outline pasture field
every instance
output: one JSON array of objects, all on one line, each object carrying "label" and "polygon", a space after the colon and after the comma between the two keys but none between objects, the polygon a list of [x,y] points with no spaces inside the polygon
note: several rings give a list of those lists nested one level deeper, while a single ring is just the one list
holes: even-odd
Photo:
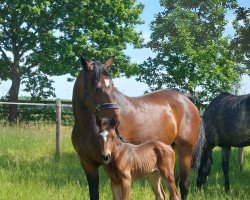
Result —
[{"label": "pasture field", "polygon": [[[54,158],[55,148],[55,125],[49,124],[9,126],[0,125],[0,200],[73,200],[88,199],[88,188],[84,173],[81,167],[77,156],[71,144],[71,133],[72,127],[62,127],[61,148],[61,157],[58,161]],[[221,169],[221,151],[218,147],[213,152],[214,165],[208,182],[202,191],[197,191],[195,184],[197,175],[195,171],[191,171],[191,180],[190,193],[188,199],[207,199],[216,200],[233,199],[246,200],[250,199],[250,149],[248,146],[245,151],[243,170],[239,171],[237,164],[237,150],[233,149],[230,160],[230,172],[231,188],[228,193],[224,193],[224,184],[223,173]],[[141,180],[133,183],[131,199],[136,200],[142,199],[145,200],[152,200],[154,197],[149,184],[146,180]],[[101,176],[100,183],[100,197],[104,200],[110,200],[112,196],[108,180],[101,169],[100,172]]]}]

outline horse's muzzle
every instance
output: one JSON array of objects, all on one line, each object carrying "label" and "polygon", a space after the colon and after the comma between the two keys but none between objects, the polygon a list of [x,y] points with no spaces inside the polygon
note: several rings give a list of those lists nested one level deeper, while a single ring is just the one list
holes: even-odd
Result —
[{"label": "horse's muzzle", "polygon": [[111,155],[110,154],[104,155],[102,153],[102,159],[105,164],[108,164],[109,163],[111,159]]}]

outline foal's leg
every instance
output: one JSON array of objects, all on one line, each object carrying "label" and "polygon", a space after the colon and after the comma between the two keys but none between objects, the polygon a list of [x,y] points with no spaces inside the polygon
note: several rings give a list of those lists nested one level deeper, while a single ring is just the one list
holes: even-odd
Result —
[{"label": "foal's leg", "polygon": [[122,198],[122,189],[121,185],[117,184],[115,184],[112,180],[111,182],[111,186],[113,197],[114,200],[121,200]]},{"label": "foal's leg", "polygon": [[[174,167],[175,181],[176,186],[178,187],[179,179],[178,168],[177,170],[176,164]],[[176,145],[174,142],[171,146],[172,148],[175,152],[175,161],[176,159],[177,154],[178,155],[176,151]]]},{"label": "foal's leg", "polygon": [[223,147],[222,150],[222,158],[223,156],[222,161],[223,159],[222,164],[222,168],[224,173],[225,183],[225,190],[228,191],[229,189],[229,184],[230,186],[228,173],[229,171],[229,161],[231,149],[231,147]]},{"label": "foal's leg", "polygon": [[156,200],[165,200],[165,194],[161,183],[161,179],[160,175],[158,171],[155,171],[153,172],[148,175],[149,182],[151,183],[152,189],[155,195]]},{"label": "foal's leg", "polygon": [[122,196],[121,200],[129,200],[130,195],[130,191],[131,183],[132,182],[131,178],[125,177],[127,178],[122,178]]},{"label": "foal's leg", "polygon": [[83,168],[86,175],[89,189],[90,200],[99,200],[99,181],[98,166],[94,165],[95,164],[85,162],[83,159],[80,159],[82,167]]},{"label": "foal's leg", "polygon": [[167,186],[170,194],[170,199],[173,200],[178,200],[180,199],[178,193],[175,183],[174,167],[170,165],[172,164],[171,163],[167,163],[160,166],[159,165],[159,170],[161,175]]}]

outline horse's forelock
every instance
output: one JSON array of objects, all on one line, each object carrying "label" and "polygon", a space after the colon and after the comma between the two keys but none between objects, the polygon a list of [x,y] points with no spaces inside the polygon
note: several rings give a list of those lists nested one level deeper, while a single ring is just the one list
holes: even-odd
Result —
[{"label": "horse's forelock", "polygon": [[93,70],[94,68],[95,80],[93,81],[98,82],[100,80],[100,76],[103,75],[108,76],[110,79],[111,77],[107,69],[108,68],[103,67],[103,63],[102,65],[99,61],[92,61],[93,64],[94,62],[94,66]]}]

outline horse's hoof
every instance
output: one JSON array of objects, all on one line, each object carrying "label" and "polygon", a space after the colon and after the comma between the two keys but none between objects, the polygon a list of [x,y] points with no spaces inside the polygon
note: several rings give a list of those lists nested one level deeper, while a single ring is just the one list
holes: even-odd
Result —
[{"label": "horse's hoof", "polygon": [[202,185],[207,181],[203,181],[205,180],[201,178],[198,178],[196,182],[196,183],[198,190],[201,190]]},{"label": "horse's hoof", "polygon": [[230,187],[229,186],[225,186],[225,192],[228,193],[230,189]]}]

